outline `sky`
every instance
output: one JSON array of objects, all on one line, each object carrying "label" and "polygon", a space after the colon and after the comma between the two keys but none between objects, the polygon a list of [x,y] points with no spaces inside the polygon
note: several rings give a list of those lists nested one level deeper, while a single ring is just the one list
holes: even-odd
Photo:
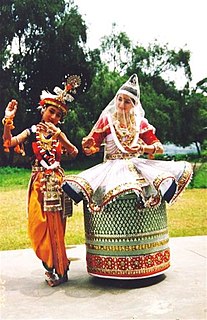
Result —
[{"label": "sky", "polygon": [[146,47],[149,43],[153,43],[156,38],[159,44],[168,44],[168,49],[185,49],[191,51],[191,58],[190,63],[193,79],[192,86],[207,76],[207,50],[206,33],[204,36],[204,29],[206,32],[207,26],[206,20],[207,6],[207,0],[113,0],[74,0],[74,3],[78,6],[78,10],[85,21],[88,28],[87,33],[87,46],[91,49],[99,47],[101,37],[110,35],[112,31],[112,23],[117,23],[116,31],[125,32],[134,45],[138,43]]}]

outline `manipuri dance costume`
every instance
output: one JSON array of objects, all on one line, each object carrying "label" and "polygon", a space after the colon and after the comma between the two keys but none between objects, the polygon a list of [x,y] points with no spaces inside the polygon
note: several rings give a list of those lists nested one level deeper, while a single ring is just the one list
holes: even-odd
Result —
[{"label": "manipuri dance costume", "polygon": [[46,91],[42,92],[40,104],[39,108],[42,114],[42,118],[41,122],[24,131],[16,136],[11,137],[11,132],[13,120],[17,107],[17,100],[12,100],[6,108],[4,122],[5,126],[4,133],[4,146],[7,147],[17,146],[17,144],[27,141],[29,154],[32,160],[32,171],[28,193],[28,231],[32,246],[37,256],[42,262],[46,270],[45,275],[46,282],[51,286],[56,286],[68,280],[67,270],[68,272],[70,262],[67,257],[64,239],[66,223],[66,204],[64,194],[61,187],[63,181],[64,173],[60,165],[61,156],[63,149],[68,153],[69,157],[75,157],[78,152],[77,148],[69,141],[64,133],[57,127],[58,123],[68,112],[69,103],[73,100],[72,94],[80,83],[80,78],[77,76],[69,76],[66,81],[64,91],[57,87],[54,90],[56,94],[52,94]]},{"label": "manipuri dance costume", "polygon": [[[169,240],[167,224],[167,219],[165,202],[173,203],[190,181],[192,174],[192,166],[187,162],[161,161],[150,159],[140,158],[143,153],[148,153],[151,158],[154,154],[163,152],[162,145],[155,134],[155,129],[144,116],[144,111],[140,102],[140,93],[137,75],[135,73],[118,91],[115,97],[102,113],[89,135],[83,139],[83,149],[88,156],[99,150],[103,140],[105,144],[105,153],[104,162],[93,167],[75,176],[67,176],[62,188],[71,196],[77,195],[74,199],[78,203],[83,193],[87,259],[87,267],[90,274],[103,277],[129,279],[147,277],[160,274],[170,266],[170,250],[168,244]],[[121,107],[122,101],[133,106],[128,112]]]}]

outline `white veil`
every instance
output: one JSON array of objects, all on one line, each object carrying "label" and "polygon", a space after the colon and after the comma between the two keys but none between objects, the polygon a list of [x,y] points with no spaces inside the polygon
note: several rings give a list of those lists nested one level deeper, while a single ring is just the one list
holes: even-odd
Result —
[{"label": "white veil", "polygon": [[[107,118],[114,141],[119,150],[124,153],[129,153],[125,148],[126,144],[128,143],[128,146],[133,147],[138,142],[140,130],[140,123],[144,117],[145,113],[140,101],[140,91],[137,74],[133,74],[120,88],[117,92],[115,96],[109,104],[105,108],[102,112],[99,119]],[[117,116],[117,99],[120,94],[124,94],[128,96],[133,106],[129,113],[123,112]],[[122,118],[122,123],[124,120],[125,124],[124,129],[119,127],[119,118]],[[92,130],[92,131],[96,130],[96,124]],[[127,138],[129,142],[126,142]]]}]

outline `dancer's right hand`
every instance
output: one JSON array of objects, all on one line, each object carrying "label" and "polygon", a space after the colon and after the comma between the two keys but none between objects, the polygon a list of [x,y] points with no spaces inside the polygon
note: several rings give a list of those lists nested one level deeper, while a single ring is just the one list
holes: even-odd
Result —
[{"label": "dancer's right hand", "polygon": [[15,117],[17,109],[18,102],[17,101],[13,99],[13,100],[10,101],[7,106],[5,110],[5,118],[8,118],[13,119]]},{"label": "dancer's right hand", "polygon": [[84,153],[88,156],[93,154],[99,151],[99,149],[100,148],[96,147],[94,138],[92,137],[86,137],[84,138],[83,138],[82,142],[82,146]]},{"label": "dancer's right hand", "polygon": [[95,141],[93,137],[85,137],[86,138],[83,138],[82,142],[82,146],[85,150],[85,148],[90,148],[90,147],[95,145]]}]

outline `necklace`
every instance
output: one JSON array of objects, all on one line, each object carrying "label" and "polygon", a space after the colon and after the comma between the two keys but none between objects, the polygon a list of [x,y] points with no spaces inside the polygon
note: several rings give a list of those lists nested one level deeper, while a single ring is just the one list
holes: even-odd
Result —
[{"label": "necklace", "polygon": [[53,136],[49,137],[45,137],[43,133],[41,132],[42,133],[37,133],[36,136],[37,141],[39,141],[39,145],[40,145],[42,149],[49,151],[52,149],[53,145]]},{"label": "necklace", "polygon": [[56,151],[58,144],[58,140],[54,139],[53,136],[45,137],[43,133],[41,132],[36,132],[36,136],[37,146],[42,159],[44,159],[47,163],[51,164],[54,163],[55,159]]},{"label": "necklace", "polygon": [[135,136],[134,131],[129,134],[126,133],[124,136],[122,132],[121,134],[120,131],[115,128],[116,134],[119,141],[122,145],[122,146],[126,147],[124,146],[130,146]]},{"label": "necklace", "polygon": [[113,122],[115,129],[118,133],[119,135],[123,137],[126,136],[134,135],[135,127],[135,122],[132,115],[128,114],[118,114],[116,111],[113,116]]}]

